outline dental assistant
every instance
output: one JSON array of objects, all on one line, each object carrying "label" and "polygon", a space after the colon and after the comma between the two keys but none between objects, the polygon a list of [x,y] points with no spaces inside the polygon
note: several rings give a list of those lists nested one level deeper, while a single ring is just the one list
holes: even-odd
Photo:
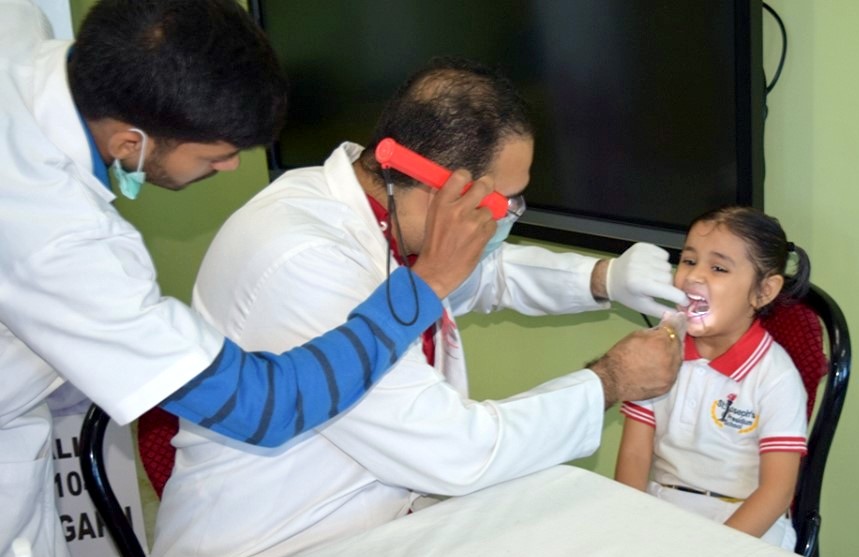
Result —
[{"label": "dental assistant", "polygon": [[[0,0],[0,123],[5,134],[0,144],[0,509],[0,556],[12,556],[12,541],[20,537],[31,543],[33,556],[68,556],[55,508],[51,451],[51,416],[44,399],[67,380],[124,425],[157,404],[193,423],[246,443],[275,447],[339,413],[360,398],[421,332],[441,315],[441,300],[471,271],[495,226],[487,210],[475,207],[492,186],[482,181],[460,198],[468,173],[456,172],[433,207],[426,233],[433,239],[434,257],[408,275],[399,271],[329,332],[285,353],[245,352],[179,301],[161,296],[153,263],[137,230],[116,212],[107,169],[111,166],[123,195],[135,197],[143,180],[175,191],[214,173],[236,169],[240,150],[269,143],[284,122],[286,82],[268,42],[244,10],[234,0],[102,0],[90,10],[75,43],[52,40],[46,18],[29,0]],[[417,316],[408,326],[393,318],[391,308]]]}]

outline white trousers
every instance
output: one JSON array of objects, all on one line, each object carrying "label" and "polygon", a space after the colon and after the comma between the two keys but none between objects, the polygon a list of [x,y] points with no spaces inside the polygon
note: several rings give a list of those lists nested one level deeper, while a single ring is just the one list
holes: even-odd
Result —
[{"label": "white trousers", "polygon": [[[706,495],[686,492],[671,488],[667,488],[655,482],[649,482],[648,492],[657,497],[705,517],[723,523],[730,517],[741,504],[740,502],[734,503]],[[787,517],[782,515],[761,538],[765,541],[793,552],[796,542],[796,535],[791,520]]]}]

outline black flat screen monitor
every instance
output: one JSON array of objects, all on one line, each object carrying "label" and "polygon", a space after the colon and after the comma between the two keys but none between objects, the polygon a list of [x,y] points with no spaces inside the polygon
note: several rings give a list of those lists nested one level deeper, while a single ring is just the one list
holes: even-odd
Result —
[{"label": "black flat screen monitor", "polygon": [[513,80],[533,108],[537,127],[535,160],[526,197],[529,209],[514,229],[514,234],[617,253],[637,241],[648,241],[676,251],[691,220],[704,211],[730,203],[763,207],[763,123],[765,86],[761,57],[761,0],[725,0],[698,2],[683,0],[433,0],[318,1],[252,0],[249,5],[271,40],[291,81],[291,101],[286,128],[268,155],[273,174],[290,168],[318,164],[343,140],[366,142],[385,100],[406,77],[436,55],[466,56],[502,69]]}]

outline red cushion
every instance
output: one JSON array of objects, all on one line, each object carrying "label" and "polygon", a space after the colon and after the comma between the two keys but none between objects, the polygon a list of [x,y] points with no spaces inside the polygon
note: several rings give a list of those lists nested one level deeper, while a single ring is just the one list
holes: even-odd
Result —
[{"label": "red cushion", "polygon": [[164,486],[172,473],[175,457],[175,448],[171,445],[171,440],[178,430],[178,418],[160,408],[155,407],[142,415],[138,421],[138,446],[142,464],[153,487],[160,499]]},{"label": "red cushion", "polygon": [[824,348],[824,341],[822,325],[816,313],[802,302],[793,304],[778,306],[770,315],[762,319],[762,324],[779,344],[787,351],[799,371],[808,395],[807,415],[810,419],[814,406],[819,381],[828,373],[828,363]]}]

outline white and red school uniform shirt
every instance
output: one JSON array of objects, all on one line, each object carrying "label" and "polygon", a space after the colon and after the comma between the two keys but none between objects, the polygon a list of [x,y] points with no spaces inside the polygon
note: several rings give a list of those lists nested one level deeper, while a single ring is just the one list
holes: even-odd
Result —
[{"label": "white and red school uniform shirt", "polygon": [[800,376],[789,356],[756,321],[738,342],[724,354],[709,362],[699,355],[692,337],[686,336],[684,360],[674,386],[665,395],[646,401],[624,403],[620,411],[629,418],[655,427],[652,480],[667,485],[681,485],[746,499],[758,486],[760,453],[775,451],[806,453],[806,393]]}]

